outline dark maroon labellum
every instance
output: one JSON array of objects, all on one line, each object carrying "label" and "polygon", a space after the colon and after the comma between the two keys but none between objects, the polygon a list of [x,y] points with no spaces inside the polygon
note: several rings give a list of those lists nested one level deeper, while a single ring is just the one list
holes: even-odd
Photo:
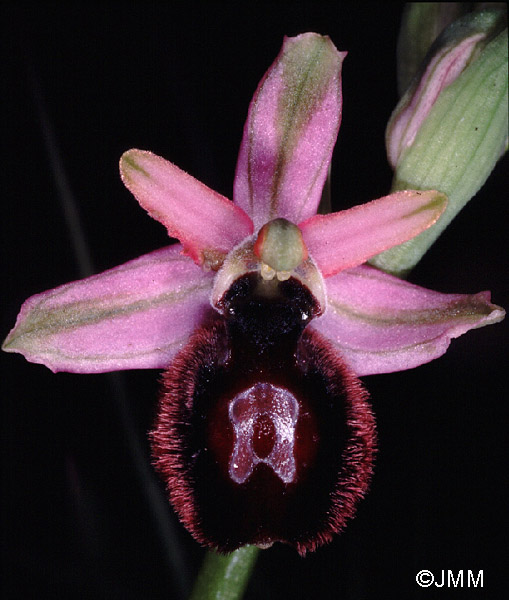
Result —
[{"label": "dark maroon labellum", "polygon": [[253,273],[237,279],[220,303],[226,316],[197,331],[164,374],[158,418],[152,436],[155,465],[167,484],[171,501],[184,524],[199,542],[224,552],[232,551],[247,543],[266,546],[278,540],[293,545],[302,554],[328,542],[354,513],[357,501],[364,495],[370,479],[376,439],[374,420],[365,391],[357,378],[327,341],[307,325],[317,311],[315,300],[306,288],[294,278],[279,283],[263,282]]}]

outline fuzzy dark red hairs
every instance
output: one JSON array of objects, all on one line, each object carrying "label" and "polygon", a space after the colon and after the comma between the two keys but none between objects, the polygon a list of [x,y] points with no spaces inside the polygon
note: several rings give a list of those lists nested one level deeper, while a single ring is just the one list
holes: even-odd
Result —
[{"label": "fuzzy dark red hairs", "polygon": [[375,424],[366,393],[358,379],[324,338],[306,325],[313,312],[314,299],[301,284],[292,279],[280,284],[281,291],[275,297],[258,294],[255,279],[248,275],[234,285],[225,300],[226,316],[197,331],[163,376],[159,411],[152,436],[155,465],[166,483],[172,504],[183,523],[200,543],[226,553],[246,544],[256,544],[265,547],[279,541],[293,545],[301,555],[327,542],[343,528],[369,484],[376,441]]}]

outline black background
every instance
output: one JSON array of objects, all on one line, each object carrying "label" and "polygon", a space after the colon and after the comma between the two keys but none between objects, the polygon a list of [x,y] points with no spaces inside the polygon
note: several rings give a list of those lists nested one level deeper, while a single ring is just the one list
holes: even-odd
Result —
[{"label": "black background", "polygon": [[[395,3],[154,3],[69,4],[2,8],[3,158],[2,213],[3,274],[1,336],[7,335],[24,298],[81,276],[63,211],[41,124],[51,127],[62,165],[77,205],[95,271],[100,271],[167,244],[164,228],[146,216],[120,181],[117,163],[122,151],[132,147],[149,149],[171,160],[214,189],[230,197],[235,164],[248,104],[259,80],[278,53],[283,36],[313,30],[330,35],[339,49],[350,51],[343,68],[343,121],[333,163],[332,190],[334,209],[345,208],[386,194],[392,181],[383,146],[384,126],[396,102],[395,45],[403,5]],[[283,545],[262,553],[246,598],[312,598],[337,599],[470,597],[468,590],[420,589],[414,581],[418,570],[484,570],[484,590],[472,590],[472,597],[496,599],[507,574],[507,327],[505,323],[472,332],[453,342],[446,356],[409,372],[363,378],[372,395],[379,431],[379,454],[371,492],[359,507],[358,516],[332,544],[303,559]],[[4,598],[183,598],[204,554],[174,517],[150,468],[147,434],[155,412],[158,374],[152,371],[126,372],[116,376],[56,374],[17,355],[2,355],[2,562]],[[509,307],[507,275],[507,156],[496,168],[485,187],[462,212],[410,276],[415,283],[445,292],[474,292],[491,288],[495,302]]]}]

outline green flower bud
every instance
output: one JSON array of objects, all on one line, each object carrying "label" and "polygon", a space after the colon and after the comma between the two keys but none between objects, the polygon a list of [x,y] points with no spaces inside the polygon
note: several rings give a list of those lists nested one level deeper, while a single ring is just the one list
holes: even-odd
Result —
[{"label": "green flower bud", "polygon": [[430,47],[443,30],[450,24],[468,11],[469,4],[460,2],[411,2],[406,4],[403,14],[397,49],[398,62],[397,67],[398,90],[400,97],[404,94],[418,70]]},{"label": "green flower bud", "polygon": [[412,240],[374,257],[370,262],[379,268],[401,276],[409,272],[459,211],[485,182],[497,161],[506,149],[508,134],[508,81],[507,28],[501,31],[504,24],[504,13],[496,9],[467,14],[447,28],[434,45],[429,53],[420,78],[416,79],[398,105],[389,122],[386,135],[389,159],[395,169],[393,191],[408,189],[436,189],[448,195],[449,205],[438,223]]}]

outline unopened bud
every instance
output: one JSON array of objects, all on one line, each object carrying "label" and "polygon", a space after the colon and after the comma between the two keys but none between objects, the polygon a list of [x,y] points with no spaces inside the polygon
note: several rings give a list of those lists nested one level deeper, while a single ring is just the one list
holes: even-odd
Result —
[{"label": "unopened bud", "polygon": [[[500,32],[502,21],[502,12],[494,10],[472,13],[460,19],[447,28],[432,47],[420,71],[392,114],[387,127],[386,136],[388,159],[394,169],[396,169],[406,150],[412,146],[421,128],[444,90],[458,79],[472,61],[478,57],[482,50],[493,37],[494,33]],[[456,110],[460,119],[463,115],[464,107],[455,107],[451,105],[451,109]]]},{"label": "unopened bud", "polygon": [[429,53],[421,77],[417,79],[402,99],[392,116],[387,129],[387,144],[389,159],[395,170],[392,191],[408,189],[435,189],[447,195],[449,200],[446,211],[434,226],[404,244],[394,247],[370,260],[376,267],[401,276],[410,271],[454,217],[484,183],[506,148],[508,133],[508,78],[507,31],[504,12],[498,10],[488,10],[464,16],[447,28]]}]

